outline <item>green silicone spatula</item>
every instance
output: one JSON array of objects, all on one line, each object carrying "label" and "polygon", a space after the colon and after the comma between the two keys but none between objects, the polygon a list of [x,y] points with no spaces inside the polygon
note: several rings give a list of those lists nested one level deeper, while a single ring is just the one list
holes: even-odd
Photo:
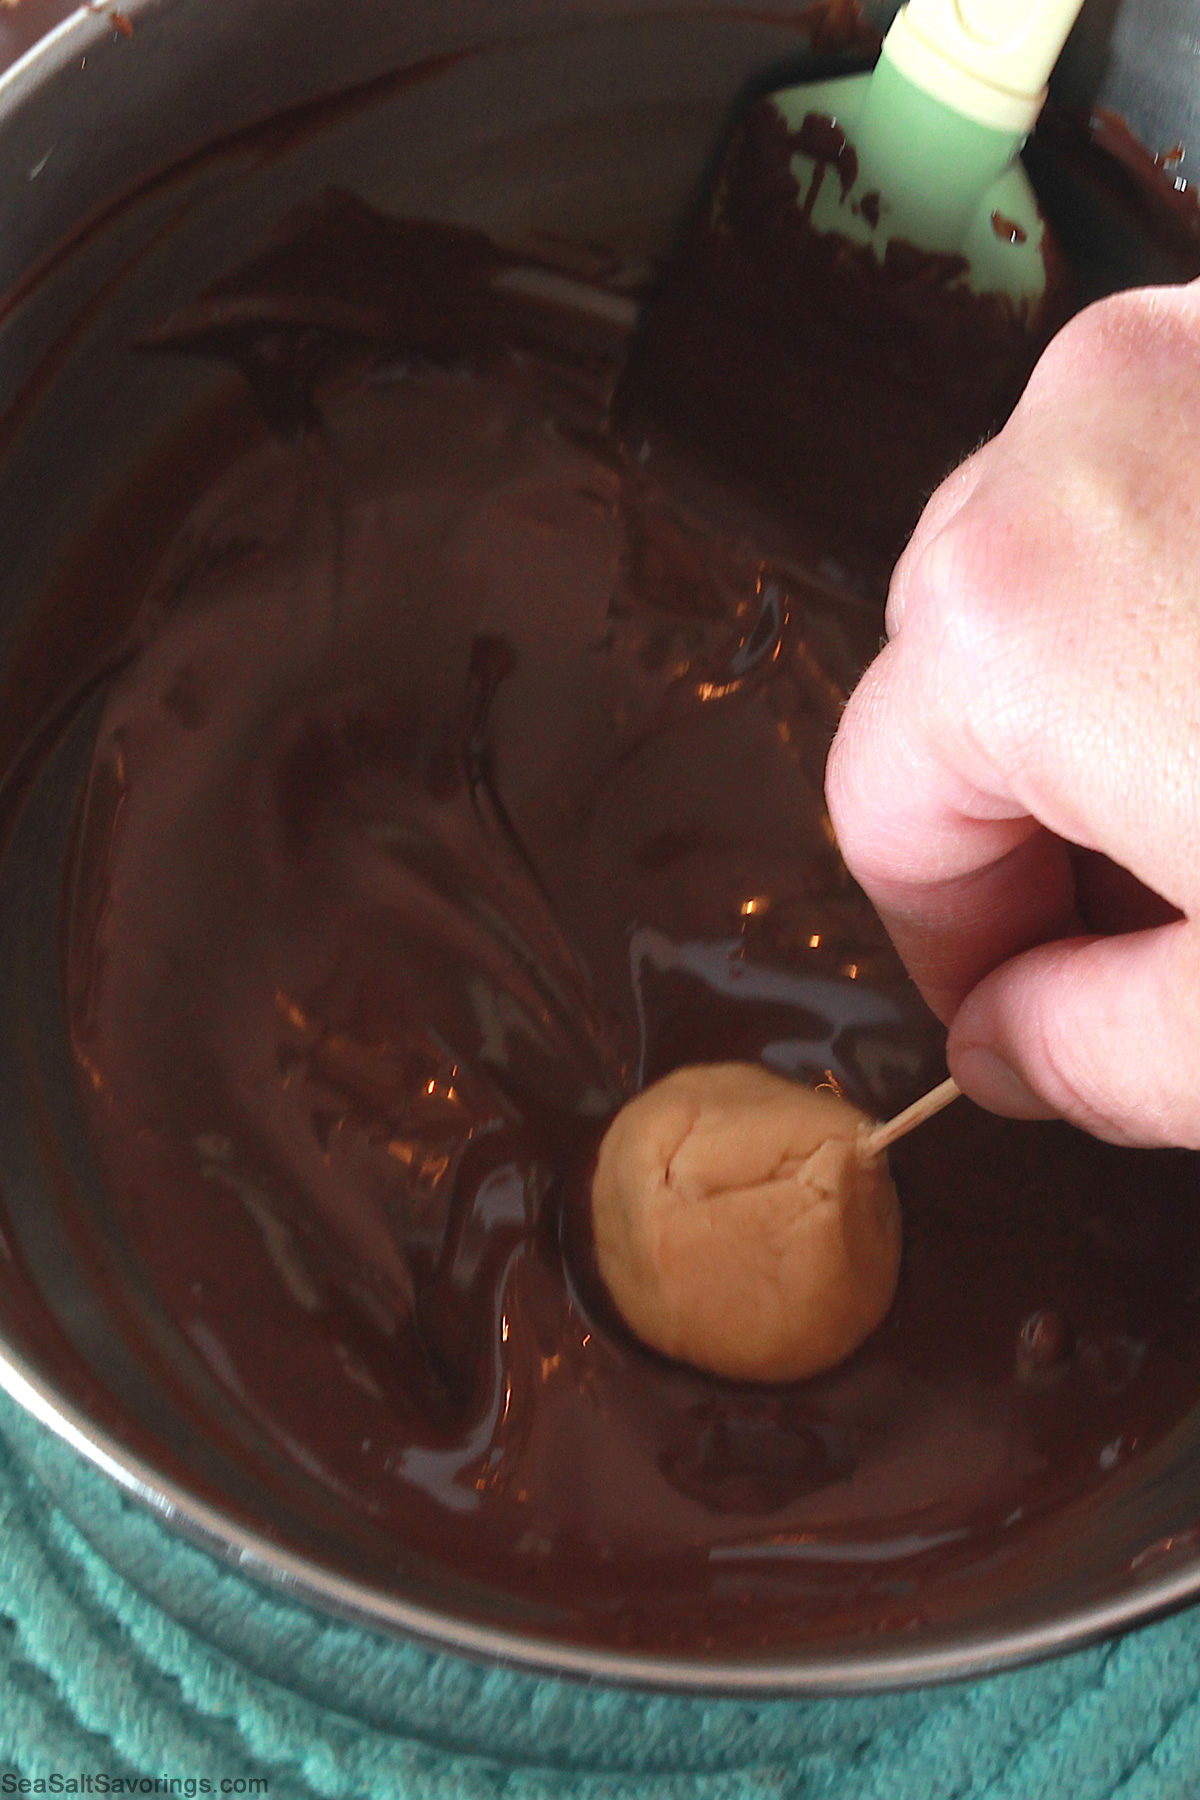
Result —
[{"label": "green silicone spatula", "polygon": [[857,172],[849,183],[843,161],[840,182],[820,159],[797,149],[792,165],[814,229],[873,246],[882,260],[891,239],[905,240],[925,251],[965,255],[974,291],[1006,293],[1020,308],[1038,303],[1044,291],[1043,220],[1018,157],[1045,101],[1047,81],[1083,0],[910,0],[895,17],[873,73],[787,89],[771,96],[791,131],[800,134],[810,114],[832,118],[857,155]]}]

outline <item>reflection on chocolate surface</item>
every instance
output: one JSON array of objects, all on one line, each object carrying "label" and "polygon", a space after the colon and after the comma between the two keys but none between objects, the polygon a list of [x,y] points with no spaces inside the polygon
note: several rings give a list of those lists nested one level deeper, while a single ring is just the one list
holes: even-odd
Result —
[{"label": "reflection on chocolate surface", "polygon": [[[530,299],[504,255],[473,233],[383,219],[349,197],[328,197],[257,261],[162,327],[154,348],[229,357],[247,372],[279,436],[231,457],[160,568],[107,701],[80,831],[66,964],[80,1085],[118,1224],[147,1278],[233,1406],[344,1513],[521,1602],[543,1631],[611,1645],[737,1650],[936,1619],[944,1586],[1018,1554],[1023,1525],[1094,1486],[1165,1432],[1196,1399],[1200,1230],[1195,1157],[1121,1152],[1055,1126],[1012,1126],[961,1105],[894,1151],[907,1245],[899,1295],[887,1324],[839,1371],[793,1388],[735,1387],[659,1361],[629,1340],[596,1284],[586,1224],[589,1162],[606,1120],[629,1092],[682,1062],[745,1056],[807,1081],[835,1080],[854,1102],[885,1115],[941,1073],[941,1038],[832,845],[822,798],[823,759],[843,698],[878,641],[887,558],[933,478],[973,443],[1031,354],[1029,339],[937,288],[991,373],[875,418],[880,479],[834,488],[817,365],[833,340],[792,241],[771,261],[767,212],[747,217],[748,320],[731,319],[700,408],[656,380],[655,336],[681,315],[674,284],[627,367],[615,431],[609,412],[627,344],[605,315]],[[766,167],[752,121],[738,148],[753,179]]]}]

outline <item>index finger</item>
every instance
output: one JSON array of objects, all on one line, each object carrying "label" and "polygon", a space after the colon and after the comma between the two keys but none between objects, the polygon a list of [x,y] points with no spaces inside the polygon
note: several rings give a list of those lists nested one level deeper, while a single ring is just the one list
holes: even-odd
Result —
[{"label": "index finger", "polygon": [[993,968],[1037,944],[1080,931],[1068,846],[1013,797],[979,786],[932,725],[921,668],[909,667],[919,654],[910,638],[890,644],[867,672],[846,709],[827,769],[827,797],[834,826],[846,864],[872,900],[928,1005],[947,1024],[969,991]]}]

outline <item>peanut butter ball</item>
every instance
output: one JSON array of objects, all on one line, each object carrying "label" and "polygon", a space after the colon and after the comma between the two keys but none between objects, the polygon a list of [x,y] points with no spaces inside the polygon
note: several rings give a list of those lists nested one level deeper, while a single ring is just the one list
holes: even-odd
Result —
[{"label": "peanut butter ball", "polygon": [[901,1247],[900,1213],[884,1152],[872,1155],[863,1140],[874,1122],[829,1091],[813,1091],[754,1065],[731,1063],[681,1068],[631,1100],[614,1119],[600,1147],[592,1188],[594,1234],[600,1274],[625,1321],[644,1343],[670,1357],[729,1378],[767,1382],[793,1381],[831,1368],[851,1353],[881,1323],[894,1297]]}]

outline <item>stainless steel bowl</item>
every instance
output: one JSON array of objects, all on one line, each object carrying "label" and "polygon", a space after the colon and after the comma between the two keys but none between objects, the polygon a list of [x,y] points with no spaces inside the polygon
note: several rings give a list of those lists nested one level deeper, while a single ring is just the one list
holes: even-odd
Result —
[{"label": "stainless steel bowl", "polygon": [[[278,216],[317,187],[339,180],[389,209],[477,224],[517,242],[538,231],[602,238],[635,260],[665,252],[738,88],[768,70],[804,72],[808,40],[786,16],[686,0],[466,0],[290,0],[285,21],[276,0],[129,0],[130,37],[103,15],[78,12],[0,81],[0,748],[51,698],[87,620],[39,618],[56,568],[80,524],[125,487],[172,423],[211,396],[219,377],[201,366],[132,354],[139,333],[250,251]],[[1030,1531],[1021,1562],[994,1586],[967,1583],[953,1624],[736,1663],[613,1654],[542,1639],[512,1604],[329,1515],[297,1470],[283,1469],[230,1413],[132,1270],[119,1308],[93,1288],[59,1220],[67,1200],[105,1230],[103,1199],[77,1109],[58,978],[58,898],[74,803],[89,754],[91,718],[85,707],[9,810],[0,893],[0,1383],[24,1408],[175,1527],[246,1573],[362,1623],[510,1665],[680,1690],[847,1692],[968,1675],[1079,1645],[1200,1594],[1200,1410],[1091,1499]],[[1200,137],[1200,0],[1090,0],[1059,74],[1064,93],[1120,108],[1152,149]],[[1092,259],[1116,282],[1137,278],[1125,245],[1097,242]],[[290,107],[293,129],[266,145],[243,128]],[[342,107],[309,109],[315,98],[353,89]]]}]

